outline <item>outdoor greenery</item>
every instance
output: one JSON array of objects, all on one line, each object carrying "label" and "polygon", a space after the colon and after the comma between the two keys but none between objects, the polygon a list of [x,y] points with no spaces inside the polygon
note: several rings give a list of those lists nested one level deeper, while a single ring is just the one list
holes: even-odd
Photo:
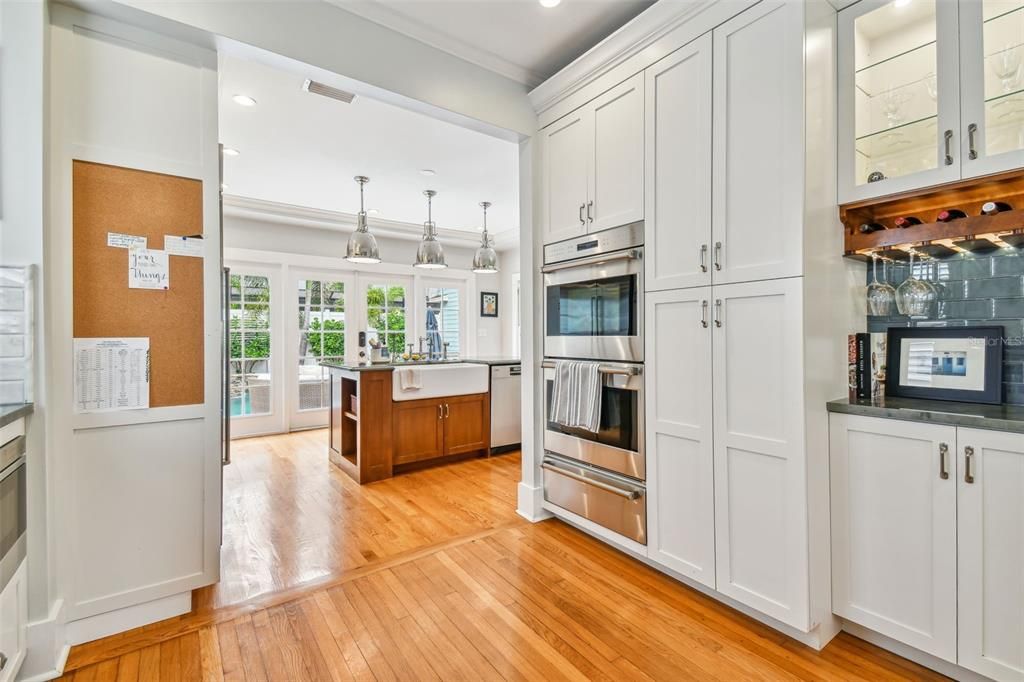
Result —
[{"label": "outdoor greenery", "polygon": [[404,352],[406,341],[405,288],[401,286],[370,286],[367,291],[367,320],[368,328],[376,330],[378,335],[392,354],[400,354]]},{"label": "outdoor greenery", "polygon": [[343,357],[345,352],[344,330],[345,326],[344,321],[325,319],[322,324],[320,319],[313,319],[305,336],[308,344],[309,354],[316,357]]},{"label": "outdoor greenery", "polygon": [[247,374],[253,372],[256,365],[270,356],[269,312],[270,296],[269,283],[266,277],[246,275],[233,275],[230,279],[231,312],[230,321],[230,355],[233,360],[241,361],[241,371]]}]

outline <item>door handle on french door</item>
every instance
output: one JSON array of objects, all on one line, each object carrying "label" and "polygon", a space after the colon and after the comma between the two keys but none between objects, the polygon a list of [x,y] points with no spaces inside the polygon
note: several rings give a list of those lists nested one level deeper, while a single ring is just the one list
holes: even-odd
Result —
[{"label": "door handle on french door", "polygon": [[945,443],[939,443],[939,474],[941,479],[945,480],[949,478],[948,459],[948,445]]},{"label": "door handle on french door", "polygon": [[707,317],[708,309],[709,304],[707,300],[701,300],[701,324],[703,328],[708,328],[708,321]]},{"label": "door handle on french door", "polygon": [[701,272],[707,273],[706,257],[708,249],[708,245],[706,243],[701,245],[699,253],[699,265]]}]

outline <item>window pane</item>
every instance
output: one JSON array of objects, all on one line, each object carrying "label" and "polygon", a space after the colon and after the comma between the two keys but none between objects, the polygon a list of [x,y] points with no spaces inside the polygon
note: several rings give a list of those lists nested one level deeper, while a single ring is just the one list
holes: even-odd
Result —
[{"label": "window pane", "polygon": [[325,282],[323,285],[323,295],[322,306],[329,307],[340,311],[344,311],[344,284],[340,282]]},{"label": "window pane", "polygon": [[270,336],[269,332],[245,332],[243,340],[243,357],[247,359],[256,358],[269,358],[270,352]]},{"label": "window pane", "polygon": [[326,371],[319,365],[320,359],[301,359],[299,366],[299,401],[298,410],[322,409],[328,406],[329,377]]},{"label": "window pane", "polygon": [[384,287],[377,285],[369,285],[367,292],[367,305],[370,306],[382,307],[386,304],[385,297],[385,292]]},{"label": "window pane", "polygon": [[268,304],[250,303],[246,303],[241,312],[242,321],[242,325],[247,328],[269,329],[270,325],[270,309]]},{"label": "window pane", "polygon": [[389,307],[404,307],[405,303],[405,289],[401,286],[392,286],[388,288],[387,295],[387,303]]},{"label": "window pane", "polygon": [[230,362],[230,391],[231,416],[240,416],[270,414],[270,383],[265,361],[252,362],[239,360]]}]

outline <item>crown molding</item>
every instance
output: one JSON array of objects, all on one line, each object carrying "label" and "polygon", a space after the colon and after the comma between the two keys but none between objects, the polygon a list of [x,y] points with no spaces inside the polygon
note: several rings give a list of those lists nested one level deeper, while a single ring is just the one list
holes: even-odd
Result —
[{"label": "crown molding", "polygon": [[[357,222],[357,214],[319,209],[226,194],[223,197],[224,215],[233,217],[349,233],[355,230]],[[367,217],[368,228],[376,235],[418,242],[423,236],[423,224]],[[468,248],[474,248],[480,245],[480,233],[476,231],[457,230],[449,228],[437,228],[438,237],[446,244]],[[518,231],[513,228],[490,234],[495,250],[507,249],[518,245]]]},{"label": "crown molding", "polygon": [[529,87],[538,86],[544,79],[543,75],[521,65],[505,59],[491,52],[476,47],[444,32],[430,27],[391,8],[376,0],[326,0],[330,3],[348,12],[392,30],[463,60],[472,63]]},{"label": "crown molding", "polygon": [[[540,114],[571,98],[574,109],[613,85],[642,70],[664,56],[753,5],[758,0],[660,0],[647,9],[530,92],[528,97],[535,110]],[[545,125],[564,113],[560,107],[558,113],[547,116],[540,124]],[[615,82],[599,83],[608,74],[616,75]]]}]

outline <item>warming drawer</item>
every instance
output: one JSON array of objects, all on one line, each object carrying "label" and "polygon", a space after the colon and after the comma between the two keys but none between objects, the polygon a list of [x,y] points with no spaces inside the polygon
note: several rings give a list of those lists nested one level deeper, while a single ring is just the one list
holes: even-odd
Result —
[{"label": "warming drawer", "polygon": [[634,480],[547,454],[542,462],[544,500],[646,546],[646,490]]}]

